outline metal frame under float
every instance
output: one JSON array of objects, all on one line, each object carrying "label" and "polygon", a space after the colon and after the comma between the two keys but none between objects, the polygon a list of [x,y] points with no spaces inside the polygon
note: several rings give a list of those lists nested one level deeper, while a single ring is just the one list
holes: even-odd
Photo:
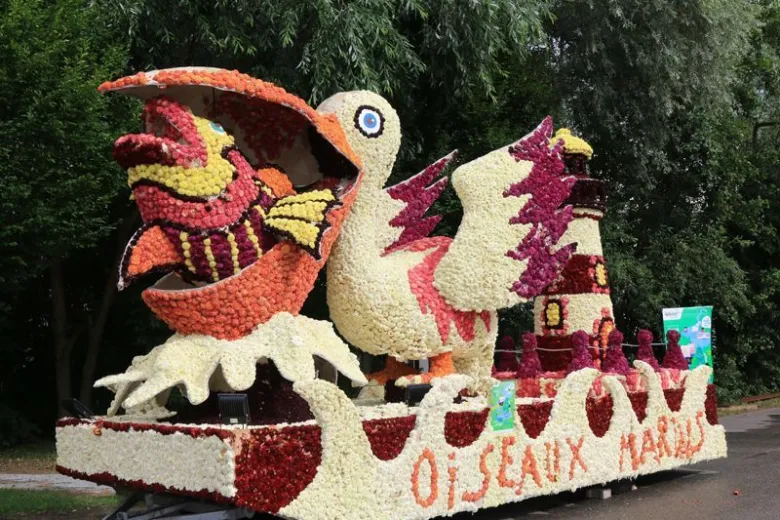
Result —
[{"label": "metal frame under float", "polygon": [[[105,516],[102,520],[152,520],[156,519],[183,520],[240,520],[252,518],[256,513],[248,509],[214,504],[179,496],[153,493],[133,492],[111,513]],[[145,510],[129,511],[142,503]]]}]

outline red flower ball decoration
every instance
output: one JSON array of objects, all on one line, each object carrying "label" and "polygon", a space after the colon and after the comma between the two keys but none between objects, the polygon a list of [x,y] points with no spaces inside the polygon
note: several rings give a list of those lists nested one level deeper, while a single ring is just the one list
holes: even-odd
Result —
[{"label": "red flower ball decoration", "polygon": [[565,371],[572,359],[572,342],[570,334],[565,336],[537,336],[537,341],[539,349],[545,349],[538,352],[539,357],[544,371]]},{"label": "red flower ball decoration", "polygon": [[653,336],[651,332],[643,329],[638,332],[637,339],[639,346],[637,354],[637,359],[647,363],[656,371],[660,370],[658,362],[654,354],[652,347]]},{"label": "red flower ball decoration", "polygon": [[567,372],[573,372],[585,368],[594,368],[593,360],[588,348],[589,338],[588,334],[583,331],[577,331],[572,336],[573,351],[572,354],[572,359]]},{"label": "red flower ball decoration", "polygon": [[460,448],[468,446],[474,443],[479,437],[484,430],[489,411],[487,408],[481,411],[453,412],[448,412],[445,417],[445,427],[444,432],[447,443],[452,446]]},{"label": "red flower ball decoration", "polygon": [[685,359],[679,344],[680,334],[677,330],[670,330],[667,334],[667,349],[664,357],[662,366],[669,369],[688,370],[688,364]]},{"label": "red flower ball decoration", "polygon": [[499,340],[497,347],[502,351],[498,353],[498,358],[496,362],[495,369],[496,373],[515,372],[518,368],[518,363],[515,344],[511,337],[505,336]]},{"label": "red flower ball decoration", "polygon": [[537,378],[542,372],[542,366],[536,349],[537,343],[535,334],[531,333],[527,333],[523,335],[523,351],[521,361],[517,373],[517,378]]},{"label": "red flower ball decoration", "polygon": [[603,372],[622,375],[626,375],[630,372],[630,367],[622,349],[622,345],[624,337],[616,328],[610,332],[608,341],[609,347],[605,358],[602,367]]}]

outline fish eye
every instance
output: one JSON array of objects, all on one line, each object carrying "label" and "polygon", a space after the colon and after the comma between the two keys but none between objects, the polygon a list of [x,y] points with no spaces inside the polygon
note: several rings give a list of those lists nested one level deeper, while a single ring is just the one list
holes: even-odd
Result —
[{"label": "fish eye", "polygon": [[210,122],[210,125],[211,129],[217,133],[221,134],[225,134],[226,133],[223,127],[219,124],[214,122]]},{"label": "fish eye", "polygon": [[377,138],[382,134],[385,120],[381,112],[376,108],[368,106],[361,106],[356,111],[354,120],[355,122],[355,127],[365,136],[369,138]]}]

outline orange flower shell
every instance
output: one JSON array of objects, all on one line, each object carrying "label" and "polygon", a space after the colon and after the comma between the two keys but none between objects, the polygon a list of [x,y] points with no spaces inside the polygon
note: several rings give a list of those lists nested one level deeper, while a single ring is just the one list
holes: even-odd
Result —
[{"label": "orange flower shell", "polygon": [[356,196],[359,186],[355,186],[344,198],[342,206],[330,211],[326,217],[331,226],[325,233],[322,243],[322,257],[318,261],[308,253],[287,241],[278,243],[260,259],[233,277],[203,287],[180,291],[163,290],[156,288],[173,273],[142,293],[143,300],[157,316],[180,334],[206,334],[221,339],[233,340],[245,336],[256,326],[267,321],[276,313],[285,312],[297,315],[312,288],[320,270],[324,265],[344,219]]}]

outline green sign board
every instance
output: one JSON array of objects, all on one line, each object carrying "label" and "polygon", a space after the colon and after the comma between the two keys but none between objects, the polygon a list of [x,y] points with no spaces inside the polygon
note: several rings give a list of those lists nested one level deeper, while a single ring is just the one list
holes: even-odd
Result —
[{"label": "green sign board", "polygon": [[515,381],[504,381],[492,387],[490,399],[490,417],[491,425],[494,431],[500,431],[514,428],[515,392]]},{"label": "green sign board", "polygon": [[[672,308],[662,310],[665,335],[669,330],[676,330],[681,334],[680,343],[683,354],[688,361],[691,369],[701,365],[707,365],[713,368],[712,347],[712,306],[704,306],[700,307]],[[714,379],[710,376],[710,382]]]}]

